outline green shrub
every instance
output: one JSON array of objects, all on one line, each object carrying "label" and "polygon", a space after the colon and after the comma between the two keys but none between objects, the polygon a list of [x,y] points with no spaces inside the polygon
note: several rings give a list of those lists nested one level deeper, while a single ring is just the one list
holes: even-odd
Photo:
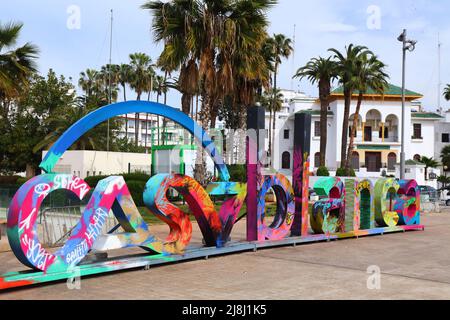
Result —
[{"label": "green shrub", "polygon": [[16,182],[16,186],[20,186],[19,187],[26,183],[29,179],[30,180],[29,178],[21,177],[19,177]]},{"label": "green shrub", "polygon": [[317,171],[317,176],[325,177],[330,176],[330,174],[327,168],[325,167],[319,167]]},{"label": "green shrub", "polygon": [[91,177],[87,177],[83,180],[92,188],[95,188],[97,186],[98,182],[108,177],[109,176],[89,176]]},{"label": "green shrub", "polygon": [[336,172],[336,177],[356,177],[355,171],[351,168],[350,167],[347,171],[345,168],[339,168]]},{"label": "green shrub", "polygon": [[126,182],[131,195],[136,205],[136,206],[140,207],[144,206],[143,195],[143,193],[145,188],[146,182],[142,181],[137,181],[131,180]]},{"label": "green shrub", "polygon": [[244,165],[227,165],[228,169],[231,179],[230,181],[236,182],[240,182],[244,183],[247,182],[247,177],[246,166]]},{"label": "green shrub", "polygon": [[127,181],[141,181],[148,182],[149,179],[150,181],[151,176],[147,174],[143,173],[133,173],[127,174],[129,173],[125,173],[120,175],[123,176],[126,182]]}]

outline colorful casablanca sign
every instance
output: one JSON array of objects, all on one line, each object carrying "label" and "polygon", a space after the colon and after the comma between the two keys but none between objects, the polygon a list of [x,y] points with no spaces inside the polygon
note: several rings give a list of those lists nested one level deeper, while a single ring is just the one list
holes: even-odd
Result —
[{"label": "colorful casablanca sign", "polygon": [[[187,116],[174,108],[150,102],[125,102],[104,107],[88,115],[76,123],[56,142],[43,161],[41,167],[45,173],[32,179],[22,186],[15,195],[9,208],[7,228],[9,242],[15,255],[31,271],[9,273],[0,277],[0,290],[81,276],[181,261],[197,258],[274,246],[412,230],[423,230],[420,220],[420,195],[416,181],[398,181],[394,179],[366,180],[342,180],[338,178],[322,178],[313,186],[322,199],[314,203],[310,214],[308,202],[309,168],[310,115],[298,114],[295,120],[293,185],[284,175],[261,176],[261,163],[263,143],[259,132],[264,132],[264,111],[259,107],[249,109],[247,125],[255,134],[247,137],[247,184],[232,182],[226,166],[206,132]],[[64,189],[83,200],[90,191],[88,184],[76,176],[54,173],[53,169],[58,160],[73,143],[89,130],[104,121],[122,114],[146,112],[165,117],[177,123],[193,134],[213,160],[220,177],[220,182],[214,182],[205,189],[191,177],[175,174],[157,174],[147,182],[143,195],[145,204],[150,211],[170,227],[170,232],[166,239],[159,239],[153,235],[137,209],[123,178],[119,176],[108,177],[98,183],[79,221],[62,248],[53,253],[46,250],[39,241],[36,222],[42,202],[51,192]],[[106,251],[131,247],[139,247],[147,251],[146,255],[87,263],[82,261],[91,250]],[[231,233],[244,201],[247,206],[247,240],[242,242],[231,241]],[[272,225],[265,224],[265,201],[267,192],[271,189],[275,192],[277,204],[276,214]],[[188,214],[194,215],[204,238],[204,247],[186,249],[192,237],[192,225]],[[168,188],[176,189],[185,198],[191,213],[182,211],[166,198]],[[119,233],[102,234],[102,228],[111,210],[114,214],[123,232]],[[221,196],[226,198],[219,212],[215,208],[210,196]],[[314,234],[309,234],[309,224]]]}]

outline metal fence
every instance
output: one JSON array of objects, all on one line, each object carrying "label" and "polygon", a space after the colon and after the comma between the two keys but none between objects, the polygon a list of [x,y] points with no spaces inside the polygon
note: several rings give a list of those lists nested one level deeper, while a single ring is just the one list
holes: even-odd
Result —
[{"label": "metal fence", "polygon": [[421,201],[426,202],[439,202],[440,200],[440,195],[439,191],[421,191],[420,198],[421,196]]},{"label": "metal fence", "polygon": [[0,187],[0,220],[6,219],[8,209],[11,201],[13,197],[18,189],[17,187],[2,187],[4,186]]},{"label": "metal fence", "polygon": [[[49,248],[62,246],[66,241],[80,220],[82,212],[84,211],[84,207],[76,206],[71,207],[47,208],[41,210],[38,219],[38,235],[43,246]],[[102,230],[102,234],[111,233],[118,226],[118,222],[111,211],[110,212],[108,217],[106,220]]]}]

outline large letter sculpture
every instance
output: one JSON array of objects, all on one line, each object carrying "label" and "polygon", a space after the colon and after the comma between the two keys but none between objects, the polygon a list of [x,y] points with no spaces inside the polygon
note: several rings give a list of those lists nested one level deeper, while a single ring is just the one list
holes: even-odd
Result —
[{"label": "large letter sculpture", "polygon": [[[12,273],[0,278],[0,289],[8,288],[70,277],[73,267],[83,265],[83,275],[131,268],[149,263],[149,257],[166,261],[162,257],[183,260],[192,237],[193,228],[189,215],[194,215],[202,234],[205,246],[222,253],[232,247],[235,253],[240,244],[244,250],[262,245],[268,240],[280,243],[285,239],[291,243],[302,243],[332,238],[339,238],[420,229],[420,193],[416,181],[398,181],[394,179],[379,179],[374,183],[369,180],[320,178],[313,187],[321,199],[315,203],[308,203],[311,116],[307,114],[296,114],[295,119],[292,183],[282,174],[263,176],[262,171],[264,154],[265,111],[260,106],[248,109],[247,166],[247,184],[232,182],[226,166],[209,136],[194,121],[178,110],[152,102],[126,102],[100,108],[74,124],[52,147],[42,162],[41,167],[46,173],[30,180],[21,187],[13,198],[8,212],[7,233],[12,250],[21,262],[37,272],[30,274]],[[89,130],[104,121],[124,113],[147,112],[168,118],[180,125],[195,137],[213,160],[221,181],[212,183],[205,189],[191,177],[175,174],[157,174],[147,182],[143,195],[145,205],[157,217],[169,226],[169,236],[161,240],[152,235],[131,196],[123,177],[109,177],[99,182],[92,194],[89,186],[80,178],[70,175],[54,173],[53,169],[59,159],[74,142]],[[44,248],[38,238],[37,220],[41,204],[50,193],[57,190],[66,190],[81,199],[91,195],[78,223],[68,234],[68,239],[62,248],[53,253]],[[131,247],[140,247],[148,251],[143,261],[122,259],[92,265],[80,263],[91,250],[104,251]],[[245,202],[247,211],[246,233],[247,241],[229,243],[233,227]],[[188,204],[189,212],[184,212],[168,200],[167,195],[168,189],[175,189]],[[266,201],[270,189],[275,198],[276,208],[273,223],[266,224]],[[111,233],[104,232],[105,222],[112,211],[119,224]],[[220,210],[216,210],[212,199],[218,195],[223,201]],[[313,231],[320,235],[311,235],[308,231],[308,220]],[[194,257],[202,256],[203,252],[199,247]]]}]

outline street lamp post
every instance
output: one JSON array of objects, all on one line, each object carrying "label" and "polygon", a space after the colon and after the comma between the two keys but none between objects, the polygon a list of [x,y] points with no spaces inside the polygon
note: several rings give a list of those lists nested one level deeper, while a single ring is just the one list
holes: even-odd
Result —
[{"label": "street lamp post", "polygon": [[410,52],[414,51],[417,41],[413,40],[407,40],[407,32],[405,28],[402,34],[398,38],[399,41],[403,43],[403,47],[402,51],[403,55],[402,70],[402,135],[401,139],[400,174],[400,179],[403,180],[405,179],[405,79],[406,71],[405,73],[406,59],[406,51],[410,51]]}]

